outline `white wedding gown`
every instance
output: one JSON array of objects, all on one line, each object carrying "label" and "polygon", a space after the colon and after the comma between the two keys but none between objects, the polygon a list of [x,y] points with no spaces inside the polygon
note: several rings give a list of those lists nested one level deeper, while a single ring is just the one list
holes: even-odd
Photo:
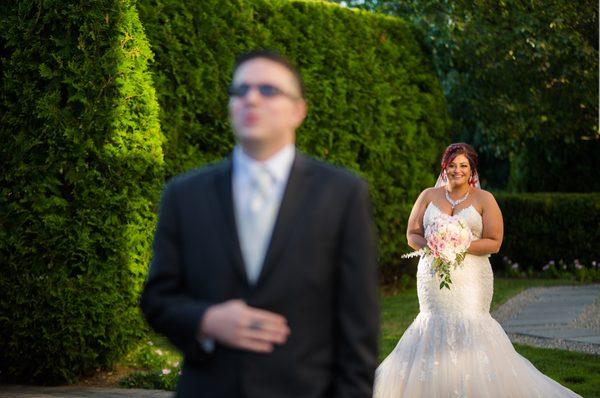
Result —
[{"label": "white wedding gown", "polygon": [[[493,275],[488,256],[467,255],[460,267],[451,271],[452,284],[449,289],[439,289],[439,280],[433,270],[429,259],[422,257],[418,264],[417,283],[420,312],[401,338],[395,348],[377,369],[373,397],[380,398],[422,397],[429,398],[469,397],[474,398],[524,398],[581,397],[538,371],[529,361],[516,352],[500,324],[491,317],[489,311],[493,293]],[[471,206],[456,213],[465,220],[476,237],[480,239],[483,227],[481,215]],[[430,202],[424,214],[424,225],[427,226],[441,211]]]}]

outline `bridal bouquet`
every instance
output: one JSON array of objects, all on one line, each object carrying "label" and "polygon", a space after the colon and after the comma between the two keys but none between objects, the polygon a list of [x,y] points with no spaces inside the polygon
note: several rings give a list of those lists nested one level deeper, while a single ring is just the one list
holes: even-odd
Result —
[{"label": "bridal bouquet", "polygon": [[466,251],[473,239],[470,228],[466,225],[465,221],[456,216],[452,216],[445,214],[440,214],[431,224],[426,227],[425,234],[427,245],[419,250],[403,255],[402,258],[407,258],[419,256],[433,256],[433,262],[432,264],[435,271],[441,280],[440,289],[445,287],[449,289],[452,282],[450,276],[450,268],[455,268],[463,261],[466,255]]}]

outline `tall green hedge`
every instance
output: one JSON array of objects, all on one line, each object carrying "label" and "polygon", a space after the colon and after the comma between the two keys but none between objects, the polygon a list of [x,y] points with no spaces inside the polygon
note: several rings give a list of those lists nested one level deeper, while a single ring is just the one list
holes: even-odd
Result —
[{"label": "tall green hedge", "polygon": [[16,2],[3,2],[0,8],[0,69],[2,73],[0,100],[0,155],[2,167],[0,180],[0,373],[11,380],[51,383],[67,381],[112,363],[143,328],[136,303],[149,259],[149,243],[154,224],[155,205],[163,177],[162,135],[159,128],[158,103],[147,66],[151,53],[133,2],[128,0],[44,1],[23,0]]},{"label": "tall green hedge", "polygon": [[206,0],[199,2],[176,0],[140,0],[140,15],[155,54],[153,69],[161,109],[160,118],[167,141],[165,152],[168,173],[172,175],[227,155],[232,148],[233,140],[228,121],[226,89],[230,81],[235,56],[250,49],[265,48],[275,49],[292,59],[298,66],[305,79],[309,106],[308,118],[299,130],[297,139],[300,149],[319,158],[354,169],[365,177],[371,185],[380,240],[380,253],[384,271],[394,269],[401,263],[400,254],[408,249],[405,243],[405,227],[410,208],[421,189],[433,185],[437,161],[450,136],[445,102],[429,56],[420,46],[420,41],[408,24],[397,18],[348,9],[320,1],[246,0]]},{"label": "tall green hedge", "polygon": [[505,228],[504,239],[499,255],[493,256],[495,263],[499,265],[503,256],[507,256],[513,261],[518,262],[522,268],[532,267],[539,270],[550,260],[571,262],[577,259],[585,264],[600,260],[600,193],[584,194],[573,194],[541,193],[539,194],[498,194],[497,200],[503,214]]}]

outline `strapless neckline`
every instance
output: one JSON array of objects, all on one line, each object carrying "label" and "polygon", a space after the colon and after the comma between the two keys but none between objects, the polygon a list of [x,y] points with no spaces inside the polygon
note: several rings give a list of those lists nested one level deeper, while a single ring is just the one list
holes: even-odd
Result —
[{"label": "strapless neckline", "polygon": [[481,214],[477,211],[473,205],[470,205],[466,207],[451,215],[446,213],[437,207],[433,202],[429,202],[428,206],[427,207],[431,206],[433,207],[439,212],[443,214],[445,214],[449,216],[457,216],[463,212],[469,209],[473,209],[481,218]]}]

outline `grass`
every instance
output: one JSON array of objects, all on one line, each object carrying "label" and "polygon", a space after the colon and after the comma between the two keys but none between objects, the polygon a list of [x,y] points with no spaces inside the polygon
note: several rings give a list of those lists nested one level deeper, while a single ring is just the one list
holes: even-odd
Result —
[{"label": "grass", "polygon": [[526,358],[539,370],[556,381],[584,397],[589,398],[596,398],[600,397],[600,357],[595,355],[585,354],[554,349],[541,349],[518,344],[514,344],[515,348],[517,352]]},{"label": "grass", "polygon": [[124,359],[122,365],[133,370],[128,374],[119,380],[120,387],[171,390],[175,389],[182,362],[182,356],[164,337],[153,334],[149,334],[148,338],[138,344]]},{"label": "grass", "polygon": [[[600,356],[588,355],[560,350],[536,348],[515,344],[515,349],[541,371],[548,376],[583,396],[600,398]],[[149,388],[174,390],[180,368],[181,356],[168,343],[163,337],[150,336],[125,358],[124,365],[134,370],[119,382],[121,386],[135,388]],[[405,283],[401,289],[389,285],[382,289],[380,299],[382,324],[380,350],[380,360],[384,359],[393,349],[404,332],[420,311],[415,287],[404,288]],[[577,284],[570,280],[550,279],[517,279],[495,278],[494,293],[492,304],[492,311],[510,298],[527,288],[534,287]]]}]

